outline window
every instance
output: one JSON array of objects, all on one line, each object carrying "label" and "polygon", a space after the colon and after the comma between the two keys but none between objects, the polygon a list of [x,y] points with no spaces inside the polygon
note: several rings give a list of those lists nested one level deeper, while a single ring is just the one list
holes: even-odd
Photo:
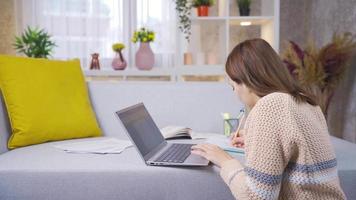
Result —
[{"label": "window", "polygon": [[129,66],[134,66],[134,58],[138,45],[131,42],[131,37],[134,30],[140,27],[145,27],[152,29],[156,32],[156,41],[151,45],[155,54],[155,63],[156,67],[171,67],[175,65],[176,43],[176,23],[174,5],[174,1],[170,0],[60,0],[16,0],[18,31],[19,34],[28,26],[43,28],[51,34],[58,47],[56,47],[53,57],[57,59],[61,59],[80,58],[83,69],[88,69],[90,60],[90,54],[96,52],[100,54],[99,58],[103,69],[111,69],[111,61],[114,56],[114,53],[111,48],[112,44],[116,42],[121,42],[125,44],[124,56],[129,62]]}]

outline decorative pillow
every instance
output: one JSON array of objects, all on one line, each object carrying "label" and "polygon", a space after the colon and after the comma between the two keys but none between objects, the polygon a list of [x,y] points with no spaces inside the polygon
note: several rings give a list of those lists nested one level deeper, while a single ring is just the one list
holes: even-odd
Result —
[{"label": "decorative pillow", "polygon": [[97,122],[95,114],[92,109],[84,77],[80,67],[80,63],[78,59],[69,61],[56,61],[40,59],[15,57],[0,55],[0,85],[8,113],[12,130],[12,134],[8,142],[9,149],[15,148],[52,141],[97,136],[101,136],[101,131]]}]

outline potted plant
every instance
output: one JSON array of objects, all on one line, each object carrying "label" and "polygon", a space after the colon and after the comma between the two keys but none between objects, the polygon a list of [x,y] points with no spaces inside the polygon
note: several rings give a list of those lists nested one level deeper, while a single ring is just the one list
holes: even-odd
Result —
[{"label": "potted plant", "polygon": [[187,41],[188,42],[190,41],[191,29],[191,21],[190,17],[191,13],[191,4],[189,0],[175,0],[176,6],[176,8],[175,6],[178,16],[179,20],[179,24],[178,27],[183,34],[185,38]]},{"label": "potted plant", "polygon": [[283,55],[283,60],[292,75],[303,88],[308,91],[316,97],[318,102],[324,113],[327,117],[327,112],[330,101],[338,84],[345,74],[350,63],[349,63],[356,49],[356,36],[350,33],[343,33],[345,34],[338,35],[334,34],[332,41],[319,49],[311,42],[309,42],[308,47],[304,49],[300,48],[296,43],[290,41],[288,47]]},{"label": "potted plant", "polygon": [[16,50],[18,53],[22,53],[29,57],[40,58],[48,58],[52,53],[53,49],[56,45],[55,43],[51,41],[51,36],[43,29],[42,29],[27,27],[27,28],[21,36],[16,36],[15,38],[15,42],[13,45]]},{"label": "potted plant", "polygon": [[112,66],[114,70],[124,70],[126,68],[127,64],[127,63],[124,58],[122,54],[122,51],[125,47],[126,46],[122,43],[114,43],[112,46],[113,51],[116,52],[115,58],[114,58],[112,62]]},{"label": "potted plant", "polygon": [[193,0],[193,7],[197,8],[198,16],[208,16],[209,14],[209,7],[213,5],[214,5],[215,1],[213,0]]},{"label": "potted plant", "polygon": [[139,30],[135,31],[131,41],[135,43],[140,42],[140,46],[135,56],[136,67],[139,69],[144,70],[149,70],[153,68],[154,64],[154,54],[150,46],[150,42],[153,42],[155,38],[155,33],[152,31],[145,28],[140,28]]},{"label": "potted plant", "polygon": [[[192,5],[190,0],[175,0],[176,5],[176,9],[179,21],[179,23],[178,27],[183,34],[183,35],[187,42],[188,43],[190,42],[191,28],[191,20],[190,15],[191,17],[191,11]],[[183,57],[184,57],[183,61],[184,65],[191,65],[192,63],[192,53],[190,52],[185,52]]]},{"label": "potted plant", "polygon": [[239,9],[240,16],[249,16],[250,14],[250,8],[251,0],[237,0],[237,2]]}]

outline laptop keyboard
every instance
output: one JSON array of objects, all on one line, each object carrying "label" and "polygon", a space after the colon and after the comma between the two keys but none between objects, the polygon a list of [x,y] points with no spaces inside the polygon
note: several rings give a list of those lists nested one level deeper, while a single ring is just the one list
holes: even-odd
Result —
[{"label": "laptop keyboard", "polygon": [[193,144],[172,144],[167,150],[156,159],[156,162],[164,162],[179,163],[183,163],[187,157],[191,154],[191,146],[195,145]]}]

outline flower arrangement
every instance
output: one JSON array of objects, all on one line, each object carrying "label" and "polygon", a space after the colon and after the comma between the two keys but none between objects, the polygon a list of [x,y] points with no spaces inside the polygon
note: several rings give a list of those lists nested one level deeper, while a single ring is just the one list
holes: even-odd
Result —
[{"label": "flower arrangement", "polygon": [[145,28],[140,28],[139,30],[135,31],[133,36],[132,38],[132,42],[136,43],[137,42],[145,42],[143,43],[149,42],[153,42],[155,39],[155,33],[152,31]]},{"label": "flower arrangement", "polygon": [[114,51],[118,53],[122,51],[125,47],[126,46],[122,43],[114,43],[112,46],[113,51]]},{"label": "flower arrangement", "polygon": [[194,0],[192,6],[197,8],[198,7],[203,6],[207,6],[209,7],[215,4],[215,0]]},{"label": "flower arrangement", "polygon": [[292,75],[300,84],[304,88],[312,94],[316,96],[319,104],[326,116],[330,100],[336,88],[343,77],[352,57],[352,56],[356,49],[355,35],[348,33],[338,35],[334,34],[331,42],[319,49],[317,49],[313,43],[309,42],[308,46],[303,50],[294,42],[290,41],[288,47],[283,55],[283,60]]},{"label": "flower arrangement", "polygon": [[123,56],[122,51],[125,47],[126,46],[122,43],[114,43],[112,46],[113,51],[116,52],[116,55],[112,62],[112,66],[114,70],[122,70],[126,68],[127,64],[127,63]]}]

